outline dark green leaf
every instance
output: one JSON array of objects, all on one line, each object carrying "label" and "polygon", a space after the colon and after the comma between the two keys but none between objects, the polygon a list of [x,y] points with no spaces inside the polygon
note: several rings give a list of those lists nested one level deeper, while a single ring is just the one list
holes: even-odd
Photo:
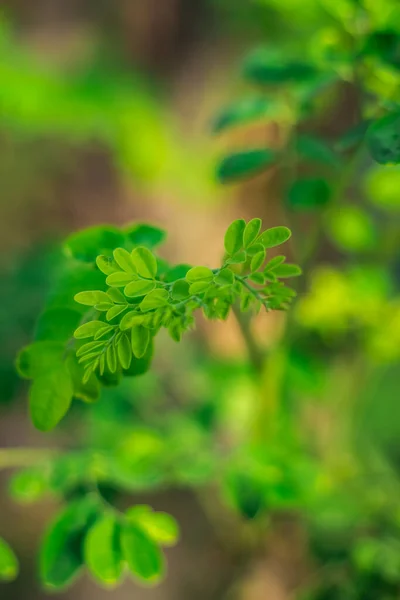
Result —
[{"label": "dark green leaf", "polygon": [[245,178],[251,177],[268,168],[275,162],[276,156],[274,152],[270,150],[262,148],[246,150],[232,154],[222,159],[217,168],[217,178],[222,183],[230,183]]},{"label": "dark green leaf", "polygon": [[165,241],[166,233],[163,229],[154,226],[138,223],[140,224],[134,224],[124,229],[124,232],[134,247],[143,246],[151,250]]},{"label": "dark green leaf", "polygon": [[70,406],[73,394],[73,385],[71,377],[65,365],[38,377],[34,379],[29,394],[29,402],[31,419],[36,428],[42,431],[48,431],[54,428],[64,416],[67,412]]},{"label": "dark green leaf", "polygon": [[287,83],[302,82],[312,80],[317,74],[315,68],[309,63],[299,61],[285,62],[283,58],[275,52],[267,49],[263,49],[251,55],[246,61],[244,65],[244,74],[246,78],[255,83],[261,85],[270,85]]},{"label": "dark green leaf", "polygon": [[112,250],[117,247],[123,245],[125,240],[124,236],[117,228],[109,226],[96,226],[85,229],[70,236],[65,243],[65,247],[67,254],[78,260],[89,262],[94,262],[98,255],[105,254],[110,255]]},{"label": "dark green leaf", "polygon": [[36,327],[35,339],[44,341],[45,340],[50,341],[65,342],[69,340],[72,336],[81,319],[81,313],[70,308],[53,308],[45,311],[39,318]]},{"label": "dark green leaf", "polygon": [[366,139],[371,154],[375,161],[384,165],[400,163],[400,112],[395,112],[375,121],[368,129]]},{"label": "dark green leaf", "polygon": [[216,134],[231,127],[238,126],[253,121],[264,119],[276,115],[278,107],[276,102],[268,98],[259,97],[242,100],[225,109],[218,115],[214,121],[212,129]]},{"label": "dark green leaf", "polygon": [[296,138],[296,148],[298,153],[303,157],[313,162],[326,164],[333,167],[337,167],[341,164],[339,158],[327,143],[323,140],[313,136],[301,135]]},{"label": "dark green leaf", "polygon": [[287,201],[291,208],[300,211],[306,211],[318,209],[325,207],[329,203],[331,196],[331,190],[329,185],[326,180],[318,178],[305,178],[295,181],[289,189]]}]

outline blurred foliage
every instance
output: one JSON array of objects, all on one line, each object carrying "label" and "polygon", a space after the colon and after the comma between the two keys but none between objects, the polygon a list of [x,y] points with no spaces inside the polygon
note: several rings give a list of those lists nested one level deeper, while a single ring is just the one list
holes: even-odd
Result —
[{"label": "blurred foliage", "polygon": [[[400,12],[397,0],[256,0],[250,4],[207,0],[221,20],[221,31],[245,29],[263,42],[242,62],[243,97],[228,99],[210,122],[226,146],[215,168],[216,179],[226,185],[257,177],[261,188],[265,172],[275,178],[283,222],[294,232],[291,253],[305,273],[295,286],[298,296],[279,337],[267,341],[253,334],[261,323],[234,304],[243,293],[233,283],[243,264],[250,289],[272,289],[277,309],[289,299],[279,295],[275,279],[299,274],[299,269],[271,251],[266,260],[265,251],[286,240],[269,229],[259,239],[257,221],[234,220],[226,235],[224,269],[170,265],[154,253],[164,234],[153,226],[134,228],[94,227],[72,235],[66,242],[66,255],[50,269],[42,265],[43,252],[6,276],[4,332],[21,345],[25,344],[46,288],[52,287],[46,310],[38,319],[35,342],[19,353],[18,372],[34,379],[29,398],[36,408],[34,421],[44,430],[61,421],[59,431],[74,434],[74,448],[63,449],[14,474],[8,487],[12,498],[21,503],[35,502],[48,493],[64,501],[64,507],[50,525],[41,547],[40,576],[47,589],[63,588],[75,580],[85,563],[96,582],[111,588],[123,577],[125,567],[142,582],[157,582],[164,572],[163,548],[178,539],[178,526],[173,518],[140,505],[125,510],[123,495],[176,487],[190,488],[201,500],[214,529],[225,540],[225,524],[250,562],[262,552],[277,516],[290,515],[306,531],[303,552],[309,565],[293,597],[305,600],[395,600],[400,594],[399,430],[400,296],[399,216],[400,112]],[[65,74],[39,63],[2,28],[0,50],[7,58],[0,67],[4,91],[0,105],[2,123],[17,136],[34,137],[45,132],[80,144],[93,138],[106,144],[118,167],[153,186],[182,175],[201,189],[213,189],[180,146],[164,110],[153,101],[146,83],[100,60]],[[118,353],[119,363],[111,353],[100,363],[98,339],[90,348],[94,365],[84,383],[71,338],[83,315],[85,329],[105,327],[104,314],[123,322],[119,306],[135,304],[132,318],[139,315],[138,301],[151,310],[171,308],[200,294],[205,315],[223,318],[233,304],[250,360],[225,360],[205,349],[198,338],[190,337],[177,346],[160,331],[151,371],[152,337],[162,323],[127,322],[127,329],[137,332]],[[0,577],[10,579],[17,574],[16,560],[6,541],[0,544]],[[193,320],[184,310],[176,322],[162,322],[176,341]],[[11,313],[24,331],[12,337],[16,327],[6,316]],[[12,397],[16,381],[9,373],[6,387]],[[161,293],[172,284],[176,297]]]}]

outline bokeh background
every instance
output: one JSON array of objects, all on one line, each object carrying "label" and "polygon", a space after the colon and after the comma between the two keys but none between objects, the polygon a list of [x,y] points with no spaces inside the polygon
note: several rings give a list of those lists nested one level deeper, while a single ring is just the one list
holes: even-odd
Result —
[{"label": "bokeh background", "polygon": [[[118,436],[124,437],[123,455],[137,463],[138,490],[118,500],[122,506],[145,501],[176,516],[183,530],[179,545],[168,552],[169,576],[157,589],[143,589],[129,581],[111,594],[118,600],[135,597],[139,600],[211,600],[368,599],[400,597],[400,444],[400,275],[399,244],[400,170],[378,167],[364,156],[339,209],[305,220],[287,213],[278,176],[272,170],[240,185],[223,187],[215,180],[215,162],[227,148],[263,140],[279,145],[280,127],[273,121],[220,136],[212,135],[212,122],[219,109],[247,91],[238,71],[244,55],[259,44],[284,45],[298,54],[313,38],[317,50],[340,22],[346,2],[274,0],[3,0],[0,4],[0,234],[1,293],[0,314],[1,440],[0,467],[9,467],[8,447],[112,447]],[[234,218],[262,217],[265,226],[294,225],[294,242],[287,250],[291,260],[308,259],[291,316],[280,314],[260,315],[253,323],[253,336],[269,355],[260,393],[236,319],[210,324],[199,318],[197,328],[180,345],[161,339],[153,372],[105,395],[97,406],[78,408],[63,427],[46,436],[34,431],[27,414],[27,386],[18,379],[13,362],[20,347],[32,340],[35,323],[55,274],[60,243],[68,233],[93,224],[150,221],[169,231],[163,254],[174,261],[215,266],[221,258],[224,230]],[[17,504],[8,494],[9,470],[1,471],[0,534],[10,541],[21,561],[21,574],[13,584],[0,585],[4,600],[45,599],[35,570],[40,536],[58,501],[48,500],[28,506]],[[249,524],[249,507],[237,491],[237,471],[216,491],[219,459],[236,447],[243,450],[231,460],[241,473],[269,492],[261,523]],[[345,85],[338,90],[330,106],[310,127],[334,140],[358,119],[357,90]],[[158,427],[160,416],[167,427],[168,450],[177,463],[179,484],[150,489],[145,476],[154,468],[163,440]],[[108,594],[85,577],[60,596],[66,599],[105,598]],[[255,420],[266,426],[255,433],[262,460],[249,451],[245,433]],[[396,3],[374,1],[384,8]]]}]

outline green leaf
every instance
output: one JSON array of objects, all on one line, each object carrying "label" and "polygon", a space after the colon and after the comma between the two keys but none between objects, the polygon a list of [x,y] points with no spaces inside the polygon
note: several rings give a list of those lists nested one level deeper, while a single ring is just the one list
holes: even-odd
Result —
[{"label": "green leaf", "polygon": [[291,236],[291,231],[286,227],[282,226],[278,226],[265,230],[259,237],[257,241],[263,245],[267,249],[277,246],[287,241]]},{"label": "green leaf", "polygon": [[117,356],[115,347],[114,343],[112,343],[107,346],[106,355],[106,361],[108,368],[109,369],[111,373],[115,373],[117,369]]},{"label": "green leaf", "polygon": [[17,577],[19,569],[18,561],[13,551],[7,542],[2,538],[0,538],[0,581],[12,581]]},{"label": "green leaf", "polygon": [[132,257],[135,265],[140,276],[145,278],[154,279],[157,274],[157,261],[155,257],[151,251],[144,247],[137,247],[132,252]]},{"label": "green leaf", "polygon": [[243,219],[239,219],[232,222],[228,228],[225,234],[224,241],[224,246],[227,254],[231,256],[241,250],[243,246],[243,236],[246,225],[245,221]]},{"label": "green leaf", "polygon": [[313,136],[301,135],[296,138],[296,148],[299,155],[313,162],[325,164],[329,166],[336,167],[340,166],[341,162],[339,158],[336,154],[325,141]]},{"label": "green leaf", "polygon": [[134,247],[143,246],[151,250],[165,241],[166,237],[166,232],[162,229],[151,225],[138,223],[140,224],[134,224],[124,229],[124,232]]},{"label": "green leaf", "polygon": [[136,274],[137,272],[136,266],[133,259],[131,254],[123,248],[116,248],[113,252],[114,259],[121,269],[126,272],[132,274]]},{"label": "green leaf", "polygon": [[286,257],[282,255],[280,255],[273,258],[269,261],[265,267],[264,272],[269,271],[275,267],[283,263],[286,259]]},{"label": "green leaf", "polygon": [[49,490],[49,485],[43,469],[36,469],[31,468],[21,470],[14,474],[10,479],[8,488],[10,496],[16,501],[22,504],[27,504],[35,502],[43,497]]},{"label": "green leaf", "polygon": [[42,542],[40,554],[40,569],[41,579],[46,588],[56,590],[64,589],[75,580],[81,571],[83,566],[82,553],[82,548],[87,529],[91,527],[96,517],[97,507],[93,498],[88,496],[71,503],[71,504],[54,518],[49,526]]},{"label": "green leaf", "polygon": [[107,226],[94,226],[73,234],[68,238],[65,244],[65,250],[67,254],[78,260],[86,262],[94,262],[100,254],[110,254],[113,249],[124,244],[125,239],[123,234],[115,227]]},{"label": "green leaf", "polygon": [[70,406],[73,394],[73,386],[71,377],[65,365],[64,366],[53,370],[34,379],[29,392],[29,402],[31,419],[36,428],[42,431],[49,431],[55,427],[68,411]]},{"label": "green leaf", "polygon": [[277,278],[288,278],[298,276],[302,274],[302,270],[299,266],[294,264],[285,263],[277,266],[272,269],[271,270]]},{"label": "green leaf", "polygon": [[331,189],[329,185],[324,179],[316,178],[304,178],[295,181],[289,189],[288,193],[287,202],[291,208],[300,211],[307,211],[319,209],[325,207],[329,202],[331,198]]},{"label": "green leaf", "polygon": [[253,272],[255,273],[250,274],[249,279],[253,282],[257,284],[262,285],[265,283],[265,276],[261,273],[257,272]]},{"label": "green leaf", "polygon": [[89,530],[86,536],[84,544],[84,560],[94,578],[107,587],[114,587],[119,581],[121,577],[123,568],[121,548],[120,545],[120,526],[113,515],[106,515],[97,521]]},{"label": "green leaf", "polygon": [[244,251],[240,251],[231,256],[227,261],[226,259],[226,264],[240,264],[246,262],[247,258],[246,252]]},{"label": "green leaf", "polygon": [[371,123],[371,120],[367,120],[360,123],[346,131],[335,144],[335,149],[340,152],[348,151],[359,144],[364,141],[368,129]]},{"label": "green leaf", "polygon": [[245,178],[254,176],[271,166],[276,160],[276,155],[272,150],[261,148],[246,150],[229,155],[222,159],[217,168],[217,178],[222,183],[230,183]]},{"label": "green leaf", "polygon": [[104,322],[95,320],[96,321],[91,321],[80,326],[74,333],[74,337],[77,339],[84,339],[94,337],[97,332],[103,328],[104,328],[106,324]]},{"label": "green leaf", "polygon": [[130,283],[125,287],[124,291],[125,295],[132,298],[137,297],[143,296],[147,294],[153,290],[156,286],[155,281],[145,280],[137,280],[139,281],[134,281]]},{"label": "green leaf", "polygon": [[400,163],[400,112],[393,112],[380,119],[376,120],[368,129],[366,136],[367,144],[372,157],[377,162],[384,165]]},{"label": "green leaf", "polygon": [[263,222],[259,218],[255,218],[248,222],[243,233],[243,244],[244,248],[248,248],[257,238],[260,231]]},{"label": "green leaf", "polygon": [[214,275],[213,271],[206,267],[202,267],[201,266],[190,269],[186,275],[186,279],[189,283],[193,283],[197,281],[210,281],[213,279]]},{"label": "green leaf", "polygon": [[246,253],[250,256],[254,256],[258,253],[263,251],[264,250],[264,246],[263,245],[259,243],[255,243],[246,249]]},{"label": "green leaf", "polygon": [[156,289],[148,294],[140,304],[140,307],[143,312],[155,309],[166,305],[168,301],[169,296],[167,291],[163,289]]},{"label": "green leaf", "polygon": [[215,283],[216,283],[221,286],[226,286],[233,285],[234,281],[235,281],[234,274],[229,268],[224,268],[216,275],[214,279]]},{"label": "green leaf", "polygon": [[64,344],[58,342],[42,341],[38,341],[22,349],[17,357],[16,364],[16,368],[20,376],[24,378],[31,379],[42,375],[54,369],[62,366],[63,358],[65,350]]},{"label": "green leaf", "polygon": [[132,523],[125,523],[122,528],[121,539],[121,544],[124,557],[132,574],[144,581],[151,583],[157,582],[162,576],[164,572],[164,561],[162,553],[156,543],[143,531],[139,527]]},{"label": "green leaf", "polygon": [[127,304],[127,300],[123,294],[119,289],[115,288],[112,288],[108,289],[107,294],[112,302],[116,303],[117,304]]},{"label": "green leaf", "polygon": [[270,85],[303,82],[311,80],[318,74],[315,69],[309,62],[296,61],[286,62],[283,56],[279,53],[273,50],[263,48],[251,54],[246,60],[244,66],[244,76],[250,81],[259,85]]},{"label": "green leaf", "polygon": [[258,253],[252,258],[250,268],[252,272],[257,271],[263,264],[266,258],[266,252],[264,249],[263,252]]},{"label": "green leaf", "polygon": [[132,351],[130,342],[127,335],[123,334],[120,338],[117,345],[117,350],[119,361],[123,369],[128,369],[131,363],[132,357]]},{"label": "green leaf", "polygon": [[114,331],[115,327],[116,326],[110,325],[106,325],[108,324],[103,323],[103,327],[99,328],[94,337],[94,340],[98,340],[103,337],[110,333],[110,332]]},{"label": "green leaf", "polygon": [[380,209],[384,211],[396,213],[400,213],[400,196],[399,192],[400,186],[400,166],[391,166],[380,167],[377,166],[368,172],[366,178],[364,188],[370,202]]},{"label": "green leaf", "polygon": [[103,302],[109,303],[109,298],[106,292],[99,291],[88,291],[84,292],[80,292],[74,296],[74,299],[77,303],[88,306],[94,306]]},{"label": "green leaf", "polygon": [[219,133],[231,127],[238,126],[254,121],[263,119],[276,115],[278,107],[276,101],[269,98],[256,97],[243,100],[236,103],[226,108],[215,118],[212,129],[214,133]]},{"label": "green leaf", "polygon": [[135,325],[140,325],[144,322],[145,316],[141,314],[134,310],[133,310],[125,314],[121,321],[119,325],[121,330],[125,330],[129,329]]},{"label": "green leaf", "polygon": [[130,283],[131,281],[135,281],[137,279],[137,275],[133,273],[128,273],[120,271],[108,276],[106,280],[106,284],[111,287],[123,287]]},{"label": "green leaf", "polygon": [[[96,402],[100,397],[100,384],[96,376],[92,374],[84,384],[83,380],[85,374],[84,367],[78,363],[78,359],[76,355],[70,354],[67,358],[66,363],[73,385],[73,397],[89,403]],[[100,353],[100,348],[96,350]]]},{"label": "green leaf", "polygon": [[102,273],[106,275],[110,275],[120,270],[117,264],[113,258],[102,255],[96,257],[96,264],[99,269]]},{"label": "green leaf", "polygon": [[204,281],[197,281],[190,285],[189,291],[191,295],[195,295],[203,293],[210,287],[211,283],[210,281],[206,281],[202,280]]},{"label": "green leaf", "polygon": [[136,524],[155,542],[165,546],[170,546],[175,545],[179,538],[179,528],[175,519],[170,515],[164,512],[154,512],[149,505],[137,505],[130,508],[126,511],[126,517],[131,521]]},{"label": "green leaf", "polygon": [[100,303],[95,305],[95,309],[100,312],[106,312],[112,308],[113,308],[114,305],[110,302],[102,302]]},{"label": "green leaf", "polygon": [[151,338],[149,329],[146,328],[140,325],[138,325],[131,328],[131,345],[133,354],[137,358],[141,358],[145,355],[150,342],[150,338]]},{"label": "green leaf", "polygon": [[177,279],[179,280],[175,281],[172,287],[171,294],[173,299],[179,301],[179,300],[183,300],[189,297],[190,293],[189,292],[189,283],[184,279]]},{"label": "green leaf", "polygon": [[125,376],[139,376],[145,374],[149,369],[151,365],[153,354],[154,349],[152,340],[151,339],[145,355],[141,359],[133,357],[129,369],[123,371]]},{"label": "green leaf", "polygon": [[107,321],[110,321],[118,316],[128,308],[128,304],[124,304],[126,305],[115,305],[110,308],[107,312],[106,317]]},{"label": "green leaf", "polygon": [[74,310],[70,308],[53,308],[45,311],[39,318],[36,326],[35,339],[39,341],[48,341],[65,342],[69,340],[72,336],[81,319],[81,315],[79,311]]}]

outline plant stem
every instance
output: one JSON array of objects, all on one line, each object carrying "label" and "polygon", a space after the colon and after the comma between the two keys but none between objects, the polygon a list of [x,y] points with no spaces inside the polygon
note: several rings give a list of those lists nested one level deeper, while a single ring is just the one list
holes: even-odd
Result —
[{"label": "plant stem", "polygon": [[0,450],[0,469],[5,469],[19,467],[28,467],[45,461],[57,454],[56,450],[47,449],[25,448],[4,448]]}]

